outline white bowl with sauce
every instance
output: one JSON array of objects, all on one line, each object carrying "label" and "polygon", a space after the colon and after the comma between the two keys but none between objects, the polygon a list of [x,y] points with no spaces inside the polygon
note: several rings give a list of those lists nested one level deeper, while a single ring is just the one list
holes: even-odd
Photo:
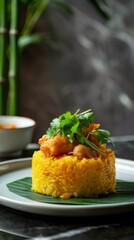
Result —
[{"label": "white bowl with sauce", "polygon": [[21,153],[32,140],[33,135],[35,126],[35,121],[32,119],[26,117],[18,116],[8,116],[4,115],[6,116],[0,116],[0,157],[7,157],[20,155]]}]

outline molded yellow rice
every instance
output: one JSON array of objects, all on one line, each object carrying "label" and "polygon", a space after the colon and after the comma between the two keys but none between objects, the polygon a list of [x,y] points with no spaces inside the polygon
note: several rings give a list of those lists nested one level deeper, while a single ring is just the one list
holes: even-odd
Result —
[{"label": "molded yellow rice", "polygon": [[39,150],[34,152],[32,160],[32,190],[39,193],[56,197],[61,197],[59,198],[67,199],[73,196],[76,197],[95,197],[101,194],[116,192],[115,164],[115,156],[113,151],[107,150],[106,157],[95,159],[88,159],[84,158],[80,160],[75,156],[71,155],[59,157],[60,158],[52,157],[45,157],[42,151]]}]

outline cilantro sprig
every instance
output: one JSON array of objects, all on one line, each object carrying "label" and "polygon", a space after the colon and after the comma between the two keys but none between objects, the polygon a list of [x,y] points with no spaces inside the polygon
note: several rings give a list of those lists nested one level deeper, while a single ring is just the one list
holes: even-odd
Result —
[{"label": "cilantro sprig", "polygon": [[[93,149],[102,154],[104,154],[104,153],[95,143],[91,142],[88,138],[91,133],[95,133],[99,142],[102,144],[105,143],[107,143],[109,139],[110,133],[108,130],[100,129],[99,128],[91,130],[88,130],[90,125],[90,124],[94,123],[94,115],[92,109],[88,109],[88,110],[81,113],[79,113],[80,110],[73,114],[72,115],[70,111],[68,111],[65,113],[64,113],[57,118],[54,118],[50,124],[50,126],[47,131],[46,134],[48,138],[60,134],[63,136],[68,136],[70,142],[75,142],[73,141],[77,140],[84,145],[92,147]],[[85,129],[88,133],[88,135],[86,136],[84,135],[84,131]]]}]

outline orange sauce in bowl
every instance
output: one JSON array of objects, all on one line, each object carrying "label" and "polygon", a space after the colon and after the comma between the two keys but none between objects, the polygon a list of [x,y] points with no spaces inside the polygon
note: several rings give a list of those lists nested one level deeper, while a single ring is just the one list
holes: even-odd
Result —
[{"label": "orange sauce in bowl", "polygon": [[0,129],[15,129],[16,127],[16,125],[11,123],[0,123]]}]

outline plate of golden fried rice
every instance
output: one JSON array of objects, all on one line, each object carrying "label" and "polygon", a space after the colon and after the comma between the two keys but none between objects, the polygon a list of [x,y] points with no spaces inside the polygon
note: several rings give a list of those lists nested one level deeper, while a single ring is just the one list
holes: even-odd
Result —
[{"label": "plate of golden fried rice", "polygon": [[68,111],[53,119],[50,123],[49,127],[39,140],[39,150],[34,151],[32,158],[21,159],[1,162],[2,185],[4,189],[0,197],[0,203],[7,206],[23,211],[39,214],[62,216],[88,216],[118,213],[134,209],[134,163],[130,160],[116,158],[113,143],[113,148],[109,148],[107,143],[110,141],[110,131],[101,128],[99,124],[94,122],[94,112],[90,109],[81,113],[79,109],[73,114]]}]

